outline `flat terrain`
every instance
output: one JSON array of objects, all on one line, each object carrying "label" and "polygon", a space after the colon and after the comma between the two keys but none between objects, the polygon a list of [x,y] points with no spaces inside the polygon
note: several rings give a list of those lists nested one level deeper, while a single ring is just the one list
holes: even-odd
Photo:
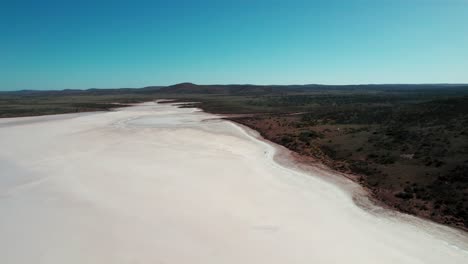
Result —
[{"label": "flat terrain", "polygon": [[110,112],[73,114],[38,117],[10,118],[0,120],[1,163],[0,196],[0,262],[7,263],[302,263],[468,263],[468,242],[465,234],[457,230],[367,204],[367,211],[357,206],[353,199],[363,199],[359,185],[326,171],[318,170],[307,173],[281,165],[272,159],[278,148],[256,138],[236,124],[190,108],[176,108],[168,104],[147,103]]},{"label": "flat terrain", "polygon": [[300,154],[309,162],[320,162],[347,175],[367,188],[375,198],[398,210],[433,220],[437,222],[468,230],[468,85],[367,85],[327,86],[317,85],[295,86],[211,85],[198,85],[184,83],[168,87],[148,87],[140,89],[91,90],[83,91],[74,90],[39,92],[31,91],[0,93],[0,116],[7,117],[104,110],[108,111],[116,107],[135,102],[149,101],[160,98],[188,101],[208,112],[225,115],[229,119],[257,130],[266,138]]},{"label": "flat terrain", "polygon": [[[340,102],[341,98],[333,97],[326,99],[334,101],[312,106],[304,113],[257,114],[253,116],[230,118],[235,121],[246,125],[259,131],[267,138],[303,155],[315,158],[337,170],[355,175],[355,179],[370,189],[377,198],[385,203],[402,211],[432,219],[441,223],[468,228],[468,97],[432,100],[427,102],[410,103],[392,102],[390,98],[381,98],[384,102],[379,102],[378,98],[369,98],[373,102],[364,104],[359,102],[363,97],[357,96],[348,102]],[[321,101],[320,97],[298,97],[257,99],[261,102],[269,102],[273,104],[282,104],[278,100],[300,100]]]},{"label": "flat terrain", "polygon": [[430,219],[438,222],[467,230],[468,226],[468,86],[399,86],[372,85],[368,86],[309,87],[305,88],[291,87],[273,88],[263,91],[253,90],[250,94],[229,92],[226,94],[188,95],[186,89],[180,94],[177,89],[172,89],[174,98],[181,95],[187,97],[189,101],[201,101],[196,105],[209,112],[227,114],[229,119],[250,127],[260,132],[265,138],[284,146],[306,157],[310,157],[334,169],[345,173],[369,189],[375,198],[398,210]]}]

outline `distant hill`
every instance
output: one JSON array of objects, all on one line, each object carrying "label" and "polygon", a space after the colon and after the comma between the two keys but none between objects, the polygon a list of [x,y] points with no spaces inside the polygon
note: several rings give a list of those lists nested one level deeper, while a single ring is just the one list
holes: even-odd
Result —
[{"label": "distant hill", "polygon": [[191,83],[181,83],[174,85],[165,87],[160,89],[158,92],[163,93],[189,94],[250,94],[255,93],[259,94],[270,93],[273,91],[273,86],[245,85],[198,85]]},{"label": "distant hill", "polygon": [[141,88],[116,88],[106,89],[94,88],[82,90],[78,89],[50,90],[30,90],[10,91],[0,92],[0,95],[35,96],[35,95],[48,96],[77,95],[108,95],[131,94],[209,94],[232,95],[258,95],[273,94],[296,93],[301,93],[315,91],[339,91],[343,90],[350,91],[367,91],[371,90],[382,91],[409,91],[413,90],[418,92],[427,91],[443,90],[445,92],[448,90],[456,92],[464,91],[468,91],[468,84],[373,84],[351,85],[325,85],[317,84],[295,85],[255,85],[247,84],[207,85],[200,85],[188,82],[167,86],[149,86]]}]

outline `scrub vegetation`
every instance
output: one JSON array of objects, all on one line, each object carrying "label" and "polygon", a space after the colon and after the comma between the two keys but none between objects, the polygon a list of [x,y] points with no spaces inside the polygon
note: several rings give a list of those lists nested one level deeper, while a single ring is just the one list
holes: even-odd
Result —
[{"label": "scrub vegetation", "polygon": [[324,163],[334,169],[346,173],[370,190],[375,198],[398,210],[417,215],[445,224],[468,230],[468,85],[365,85],[331,86],[315,85],[293,86],[215,85],[198,85],[184,83],[167,87],[148,87],[140,89],[78,90],[38,92],[28,91],[0,93],[0,117],[54,114],[87,111],[107,110],[132,103],[163,98],[195,103],[187,105],[199,107],[206,111],[219,114],[227,114],[229,119],[257,130],[266,138],[298,153]]}]

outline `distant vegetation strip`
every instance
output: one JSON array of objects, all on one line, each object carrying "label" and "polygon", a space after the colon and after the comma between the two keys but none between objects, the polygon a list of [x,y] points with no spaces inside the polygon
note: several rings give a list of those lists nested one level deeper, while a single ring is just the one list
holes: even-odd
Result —
[{"label": "distant vegetation strip", "polygon": [[167,87],[148,87],[137,89],[86,90],[0,92],[0,117],[7,117],[107,110],[133,103],[165,98],[183,101],[199,102],[195,105],[209,112],[237,115],[229,119],[257,130],[266,138],[284,146],[304,156],[314,158],[337,170],[354,175],[355,180],[370,189],[376,198],[399,210],[463,229],[468,230],[468,85],[358,85],[336,86],[314,85],[268,86],[242,85],[195,85],[189,82]]}]

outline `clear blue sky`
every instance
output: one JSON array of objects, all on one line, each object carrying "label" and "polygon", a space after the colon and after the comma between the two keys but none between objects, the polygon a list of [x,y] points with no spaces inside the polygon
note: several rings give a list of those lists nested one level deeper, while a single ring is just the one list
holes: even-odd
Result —
[{"label": "clear blue sky", "polygon": [[57,1],[43,0],[39,1],[3,0],[0,9],[0,90],[135,87],[151,85],[165,85],[188,81],[203,84],[224,83],[285,84],[321,83],[330,84],[382,83],[468,83],[468,0],[386,0],[298,1],[294,0],[170,1]]}]

